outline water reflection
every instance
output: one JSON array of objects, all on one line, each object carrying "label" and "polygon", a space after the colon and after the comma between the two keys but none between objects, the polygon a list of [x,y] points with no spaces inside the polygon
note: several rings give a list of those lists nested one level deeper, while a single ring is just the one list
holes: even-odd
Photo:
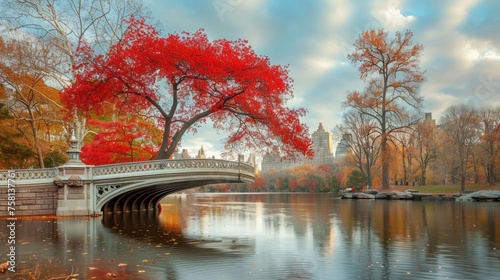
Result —
[{"label": "water reflection", "polygon": [[[100,279],[111,276],[120,279],[345,279],[353,278],[368,279],[494,279],[500,271],[500,203],[477,203],[339,200],[330,195],[306,194],[261,194],[201,194],[168,197],[164,200],[161,215],[146,212],[106,215],[99,219],[72,218],[49,220],[20,220],[17,229],[18,259],[25,277],[28,272],[39,272],[39,279],[76,273],[76,279]],[[3,230],[0,236],[5,241],[7,235]],[[6,221],[2,220],[0,226],[5,227]]]}]

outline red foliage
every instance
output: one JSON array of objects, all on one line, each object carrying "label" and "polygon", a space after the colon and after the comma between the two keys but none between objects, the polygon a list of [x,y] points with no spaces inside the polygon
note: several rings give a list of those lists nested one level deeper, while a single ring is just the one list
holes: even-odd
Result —
[{"label": "red foliage", "polygon": [[130,114],[147,111],[152,116],[160,117],[164,127],[164,135],[158,158],[167,158],[172,154],[186,131],[192,131],[207,118],[211,118],[214,128],[228,132],[227,144],[244,143],[251,147],[268,146],[275,145],[277,140],[284,151],[291,154],[298,150],[303,155],[311,144],[307,127],[298,120],[307,113],[304,108],[294,109],[288,108],[285,103],[293,97],[291,80],[286,66],[271,65],[268,57],[257,55],[245,40],[230,41],[223,39],[210,41],[202,29],[192,33],[172,34],[166,37],[160,37],[156,30],[141,19],[136,19],[132,17],[129,21],[129,26],[120,42],[112,46],[106,55],[96,54],[88,47],[83,47],[78,50],[78,59],[74,66],[76,82],[63,91],[63,100],[69,107],[76,108],[88,113],[109,114],[109,107],[103,106],[107,103],[115,104],[122,114]]},{"label": "red foliage", "polygon": [[95,120],[91,120],[89,124],[101,128],[102,132],[98,133],[91,142],[84,145],[81,150],[81,159],[85,164],[96,165],[119,163],[153,159],[157,152],[157,149],[147,136],[148,132],[148,124],[144,122],[139,122],[134,120],[121,122],[103,122]]},{"label": "red foliage", "polygon": [[263,173],[259,173],[256,177],[254,183],[248,185],[248,191],[260,191],[266,188],[266,183],[265,179],[262,174]]}]

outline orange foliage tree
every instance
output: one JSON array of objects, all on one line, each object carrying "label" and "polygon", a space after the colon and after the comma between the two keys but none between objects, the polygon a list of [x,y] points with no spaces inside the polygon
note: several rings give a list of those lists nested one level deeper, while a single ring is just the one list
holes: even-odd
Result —
[{"label": "orange foliage tree", "polygon": [[230,41],[225,39],[210,41],[201,29],[194,33],[173,34],[162,38],[155,29],[143,20],[132,18],[122,40],[111,46],[109,52],[103,55],[94,53],[90,47],[83,47],[78,50],[78,58],[74,66],[75,82],[64,90],[63,97],[66,104],[71,108],[77,108],[85,112],[107,113],[101,106],[107,102],[116,104],[123,114],[147,113],[156,117],[164,130],[157,158],[162,159],[171,157],[186,131],[196,131],[197,127],[208,119],[212,120],[215,129],[226,131],[228,135],[226,141],[228,147],[236,143],[245,143],[247,147],[255,148],[273,145],[278,140],[282,149],[290,154],[298,150],[303,154],[307,153],[310,141],[307,127],[298,119],[306,113],[305,109],[291,109],[286,106],[286,102],[292,98],[292,80],[288,75],[287,67],[272,65],[267,57],[256,54],[245,40]]},{"label": "orange foliage tree", "polygon": [[415,157],[420,169],[421,185],[426,185],[428,169],[429,165],[434,161],[435,161],[438,155],[438,143],[436,137],[436,125],[433,120],[429,119],[417,125],[413,137],[415,140],[415,148],[416,150]]},{"label": "orange foliage tree", "polygon": [[423,99],[419,94],[420,85],[424,82],[424,73],[419,68],[419,60],[423,47],[419,44],[412,44],[412,31],[406,31],[403,35],[398,31],[393,39],[388,39],[388,33],[381,29],[369,30],[362,33],[354,43],[355,51],[346,57],[354,64],[360,63],[359,68],[360,78],[368,84],[363,92],[354,91],[348,95],[346,104],[362,113],[371,117],[376,121],[378,134],[380,135],[382,175],[382,188],[389,189],[389,165],[390,157],[388,144],[393,134],[403,128],[412,124],[400,121],[410,119],[406,107],[417,109],[421,107]]},{"label": "orange foliage tree", "polygon": [[478,114],[481,130],[481,142],[480,149],[482,153],[485,170],[486,180],[490,185],[494,185],[496,181],[496,159],[500,159],[500,105],[495,107],[488,107],[479,109]]},{"label": "orange foliage tree", "polygon": [[458,171],[458,176],[461,187],[461,192],[465,192],[465,186],[466,180],[469,175],[469,168],[471,164],[471,155],[472,157],[474,147],[479,143],[480,139],[479,131],[481,126],[479,121],[479,117],[475,109],[466,105],[456,105],[447,108],[440,119],[441,126],[446,136],[447,149],[451,151],[452,155],[450,163],[452,169]]},{"label": "orange foliage tree", "polygon": [[59,97],[59,91],[48,84],[51,78],[49,71],[43,71],[44,64],[39,62],[43,57],[48,56],[51,50],[45,46],[39,44],[29,45],[22,41],[12,40],[5,41],[0,37],[0,81],[2,85],[3,99],[10,114],[13,118],[11,124],[25,140],[27,145],[35,152],[35,161],[29,166],[43,168],[47,165],[54,166],[64,163],[65,159],[64,151],[68,148],[63,136],[64,126],[62,108]]},{"label": "orange foliage tree", "polygon": [[26,168],[31,164],[30,160],[36,153],[28,146],[20,133],[16,131],[14,124],[14,118],[11,116],[4,103],[0,103],[0,169],[21,169]]}]

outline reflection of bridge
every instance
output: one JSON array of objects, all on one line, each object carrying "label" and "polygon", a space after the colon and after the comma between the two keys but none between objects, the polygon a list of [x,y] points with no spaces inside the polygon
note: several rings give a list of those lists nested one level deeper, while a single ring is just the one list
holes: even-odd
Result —
[{"label": "reflection of bridge", "polygon": [[[0,206],[0,216],[7,216],[8,189],[15,189],[15,215],[51,214],[64,215],[85,215],[98,214],[104,212],[138,211],[155,209],[160,199],[171,193],[191,188],[210,184],[231,183],[246,183],[253,182],[255,178],[254,167],[241,161],[237,162],[211,159],[194,159],[160,160],[98,166],[86,166],[76,159],[58,168],[8,171],[0,171]],[[14,172],[16,179],[7,185],[8,179]]]}]

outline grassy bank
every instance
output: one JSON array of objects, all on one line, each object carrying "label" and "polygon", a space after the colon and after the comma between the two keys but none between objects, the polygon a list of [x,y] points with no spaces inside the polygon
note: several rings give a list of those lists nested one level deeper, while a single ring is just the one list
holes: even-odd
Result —
[{"label": "grassy bank", "polygon": [[[397,191],[403,191],[409,189],[414,189],[419,191],[423,193],[438,193],[451,194],[460,192],[460,185],[431,185],[427,186],[391,186],[390,191],[394,190]],[[482,184],[466,185],[465,192],[471,192],[481,190],[500,190],[500,185],[494,185],[494,186]],[[383,190],[379,187],[373,187],[379,191],[386,191],[388,190]]]}]

